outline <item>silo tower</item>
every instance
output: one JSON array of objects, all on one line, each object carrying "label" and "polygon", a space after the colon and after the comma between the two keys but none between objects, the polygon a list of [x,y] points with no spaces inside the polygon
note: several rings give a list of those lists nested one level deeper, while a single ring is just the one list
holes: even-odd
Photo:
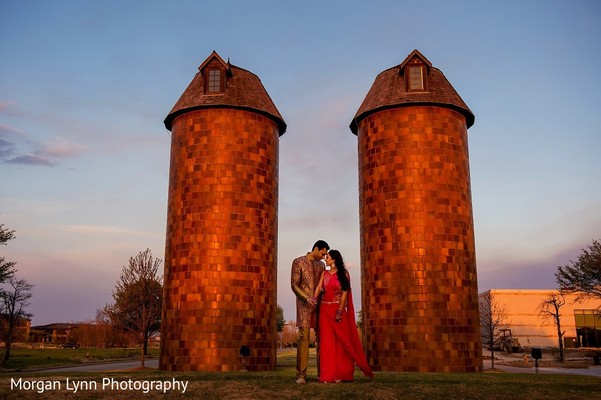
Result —
[{"label": "silo tower", "polygon": [[164,121],[167,129],[171,131],[171,144],[165,260],[163,314],[162,319],[160,369],[171,371],[190,371],[273,370],[276,365],[276,286],[278,215],[278,173],[279,137],[286,131],[286,124],[257,76],[222,59],[214,51],[200,66],[198,72]]},{"label": "silo tower", "polygon": [[414,50],[401,64],[380,72],[350,125],[352,132],[358,136],[362,294],[362,304],[368,361],[375,370],[431,372],[473,372],[482,370],[474,232],[471,196],[467,130],[475,122],[473,114],[439,69],[435,68],[419,51]]}]

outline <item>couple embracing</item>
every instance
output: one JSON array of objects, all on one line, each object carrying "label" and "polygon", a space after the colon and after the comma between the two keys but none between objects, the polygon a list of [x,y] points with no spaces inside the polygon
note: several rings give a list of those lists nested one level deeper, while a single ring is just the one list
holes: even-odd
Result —
[{"label": "couple embracing", "polygon": [[[350,284],[350,276],[345,267],[342,256],[338,250],[330,250],[329,245],[321,239],[314,244],[311,252],[294,260],[292,264],[291,277],[291,287],[296,296],[298,337],[297,346],[297,360],[296,383],[306,384],[310,335],[310,329],[314,328],[316,335],[317,369],[319,381],[324,383],[331,382],[352,381],[356,364],[361,369],[364,375],[373,378],[374,376],[367,362],[356,328],[355,315]],[[320,262],[325,258],[326,267]]]}]

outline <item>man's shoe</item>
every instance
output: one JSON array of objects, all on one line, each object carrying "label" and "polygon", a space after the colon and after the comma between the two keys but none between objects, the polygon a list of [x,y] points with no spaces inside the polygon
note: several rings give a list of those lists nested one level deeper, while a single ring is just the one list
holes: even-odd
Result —
[{"label": "man's shoe", "polygon": [[304,384],[302,385],[306,384],[306,380],[302,377],[301,377],[297,379],[296,382],[298,384]]}]

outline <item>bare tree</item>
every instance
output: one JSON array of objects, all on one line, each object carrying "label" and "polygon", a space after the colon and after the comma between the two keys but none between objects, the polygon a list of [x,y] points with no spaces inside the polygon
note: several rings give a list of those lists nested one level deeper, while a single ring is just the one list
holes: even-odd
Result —
[{"label": "bare tree", "polygon": [[2,300],[0,304],[2,315],[1,331],[2,335],[2,339],[5,343],[5,351],[3,359],[4,363],[9,360],[12,343],[19,323],[33,315],[25,310],[30,305],[29,300],[32,296],[32,290],[33,286],[23,279],[18,279],[14,276],[10,276],[7,283],[7,287],[2,289],[0,293]]},{"label": "bare tree", "polygon": [[77,327],[70,332],[69,336],[69,340],[72,341],[85,348],[89,348],[93,347],[98,348],[108,348],[109,340],[117,338],[112,337],[120,334],[124,335],[119,332],[114,331],[111,323],[106,324],[97,319],[93,321],[85,321],[77,323]]},{"label": "bare tree", "polygon": [[5,224],[0,224],[0,244],[6,244],[10,239],[11,241],[14,237],[14,230],[9,230],[6,228],[4,228]]},{"label": "bare tree", "polygon": [[98,335],[99,333],[98,342],[101,343],[99,347],[109,347],[109,341],[113,327],[111,322],[109,316],[104,313],[102,309],[98,309],[96,313],[95,323],[98,327]]},{"label": "bare tree", "polygon": [[161,278],[158,274],[158,268],[162,260],[153,258],[151,251],[148,249],[129,259],[129,265],[123,268],[118,282],[113,293],[114,305],[108,305],[104,308],[115,326],[136,336],[138,341],[141,345],[141,366],[144,367],[145,357],[147,353],[149,339],[160,330],[162,302],[162,287]]},{"label": "bare tree", "polygon": [[567,303],[561,291],[549,294],[549,296],[540,303],[539,308],[540,315],[546,320],[552,320],[556,327],[557,332],[559,355],[559,362],[564,362],[564,353],[563,337],[566,332],[561,330],[561,319],[560,308]]},{"label": "bare tree", "polygon": [[296,341],[298,335],[295,321],[287,321],[284,326],[282,333],[282,337],[283,347],[291,347]]},{"label": "bare tree", "polygon": [[[9,278],[13,276],[15,272],[15,262],[6,262],[4,257],[0,257],[0,283],[6,282]],[[15,238],[14,233],[15,231],[4,228],[4,224],[0,224],[0,245],[7,245],[7,242]]]},{"label": "bare tree", "polygon": [[123,328],[119,322],[117,321],[116,308],[114,304],[106,304],[103,308],[97,310],[96,319],[96,324],[103,327],[105,347],[130,347],[139,344],[139,340],[132,336],[137,336],[130,331]]},{"label": "bare tree", "polygon": [[508,317],[508,313],[505,307],[500,304],[495,298],[491,291],[488,291],[479,297],[479,305],[481,332],[482,342],[489,348],[491,356],[492,368],[495,368],[494,361],[495,359],[494,354],[495,348],[499,347],[503,338],[503,330],[509,329],[507,321]]}]

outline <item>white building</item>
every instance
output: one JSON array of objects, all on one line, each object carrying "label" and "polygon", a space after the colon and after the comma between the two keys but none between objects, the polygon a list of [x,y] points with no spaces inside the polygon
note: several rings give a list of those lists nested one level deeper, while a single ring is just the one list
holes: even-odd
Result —
[{"label": "white building", "polygon": [[[541,314],[541,303],[553,294],[559,294],[558,290],[526,290],[504,289],[494,289],[480,294],[480,298],[489,292],[498,306],[504,308],[508,314],[507,323],[512,331],[512,335],[517,338],[522,346],[529,347],[557,347],[557,329],[552,319],[545,319]],[[564,296],[566,303],[559,309],[561,330],[565,331],[564,340],[566,347],[601,347],[601,299],[593,299],[576,301],[577,294],[568,294]]]}]

